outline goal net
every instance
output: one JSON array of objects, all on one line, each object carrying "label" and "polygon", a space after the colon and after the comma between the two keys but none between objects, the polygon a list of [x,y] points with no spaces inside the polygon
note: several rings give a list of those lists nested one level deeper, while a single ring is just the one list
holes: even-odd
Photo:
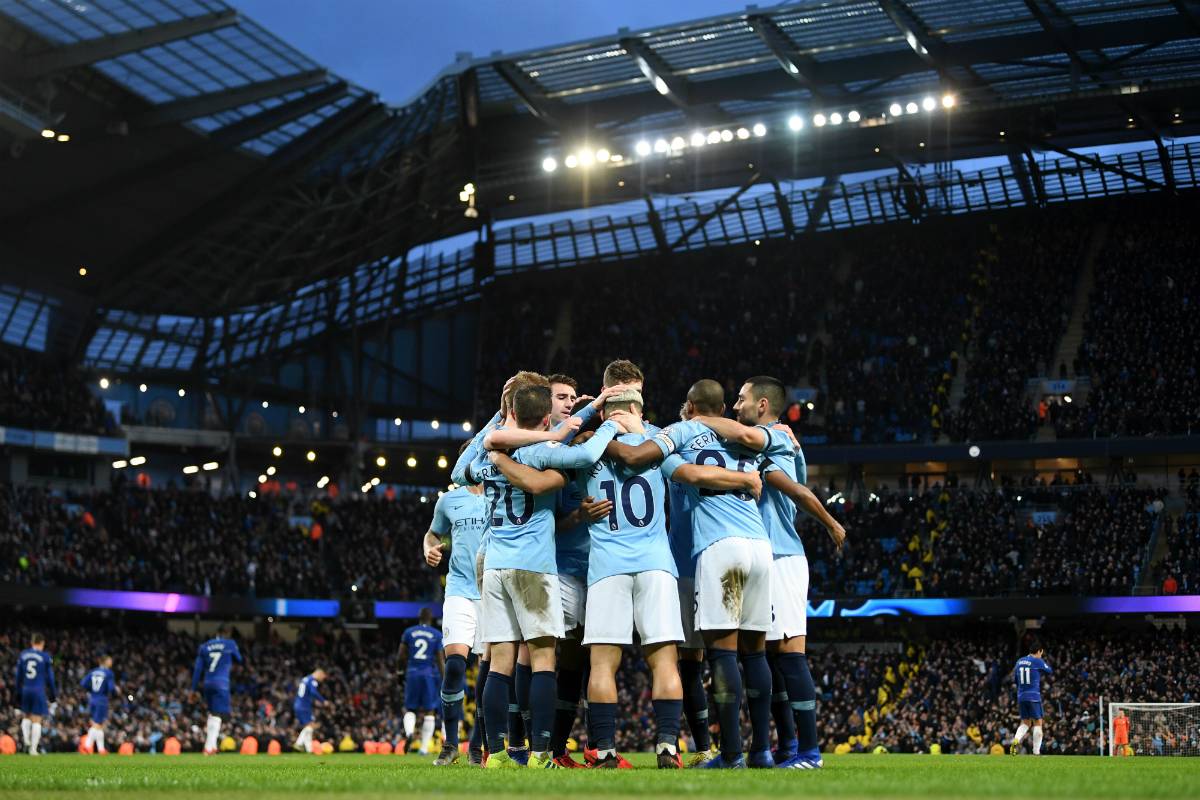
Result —
[{"label": "goal net", "polygon": [[1109,703],[1108,708],[1108,754],[1114,756],[1200,756],[1200,703]]}]

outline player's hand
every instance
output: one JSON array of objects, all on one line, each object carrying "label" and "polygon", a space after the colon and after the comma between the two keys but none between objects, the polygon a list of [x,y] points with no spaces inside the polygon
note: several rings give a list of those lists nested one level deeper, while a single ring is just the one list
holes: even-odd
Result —
[{"label": "player's hand", "polygon": [[773,430],[785,433],[791,441],[795,451],[799,452],[801,445],[791,428],[783,423],[777,423],[771,426]]},{"label": "player's hand", "polygon": [[645,434],[646,430],[639,417],[631,412],[623,411],[614,411],[608,415],[608,419],[616,423],[622,433],[636,433]]},{"label": "player's hand", "polygon": [[594,497],[589,496],[582,499],[581,511],[587,521],[592,522],[598,521],[606,517],[611,513],[613,506],[612,501],[606,499],[598,501],[594,501]]},{"label": "player's hand", "polygon": [[437,567],[442,559],[442,549],[446,543],[440,542],[432,547],[426,547],[424,554],[426,562],[432,567]]},{"label": "player's hand", "polygon": [[832,525],[826,528],[835,546],[837,554],[841,555],[846,538],[846,532],[843,526],[834,519]]},{"label": "player's hand", "polygon": [[489,450],[487,453],[489,461],[494,465],[499,465],[501,457],[507,457],[507,452],[502,450]]},{"label": "player's hand", "polygon": [[747,485],[744,491],[748,491],[757,502],[760,499],[762,490],[762,478],[757,470],[752,472],[744,473]]},{"label": "player's hand", "polygon": [[189,692],[188,697],[188,702],[192,704],[198,704],[200,700],[199,693],[194,690]]},{"label": "player's hand", "polygon": [[581,427],[582,421],[578,416],[571,416],[565,420],[555,433],[555,435],[560,442],[569,440]]},{"label": "player's hand", "polygon": [[594,400],[592,404],[595,410],[599,411],[603,409],[604,405],[608,400],[625,392],[630,387],[625,384],[619,384],[614,386],[604,388],[598,397]]}]

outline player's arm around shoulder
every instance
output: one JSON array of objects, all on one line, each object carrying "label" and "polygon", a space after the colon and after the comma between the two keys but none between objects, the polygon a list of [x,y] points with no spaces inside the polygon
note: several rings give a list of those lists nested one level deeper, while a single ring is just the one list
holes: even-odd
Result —
[{"label": "player's arm around shoulder", "polygon": [[792,480],[784,471],[766,462],[770,465],[764,470],[764,478],[767,485],[785,494],[805,513],[815,519],[825,527],[834,543],[838,554],[842,551],[846,536],[845,528],[828,513],[823,503],[804,485]]},{"label": "player's arm around shoulder", "polygon": [[507,454],[500,451],[489,451],[488,459],[513,486],[522,491],[537,495],[550,494],[563,488],[567,483],[566,474],[556,469],[540,470],[517,461]]},{"label": "player's arm around shoulder", "polygon": [[672,473],[671,480],[699,488],[720,491],[734,491],[750,493],[756,501],[761,497],[762,481],[758,471],[744,472],[711,465],[701,465],[685,462],[676,466]]},{"label": "player's arm around shoulder", "polygon": [[735,420],[718,416],[696,416],[691,420],[707,427],[720,437],[726,441],[746,447],[756,452],[760,452],[766,448],[770,441],[769,437],[764,429],[758,427],[746,426]]}]

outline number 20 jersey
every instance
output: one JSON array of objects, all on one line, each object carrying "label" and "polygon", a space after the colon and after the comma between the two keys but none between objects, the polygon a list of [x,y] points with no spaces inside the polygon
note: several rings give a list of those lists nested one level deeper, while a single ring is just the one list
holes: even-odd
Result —
[{"label": "number 20 jersey", "polygon": [[[613,504],[609,515],[590,524],[591,546],[587,577],[589,586],[610,576],[661,570],[678,577],[665,526],[665,484],[657,464],[640,468],[632,468],[608,458],[603,458],[585,472],[581,469],[575,478],[584,495],[600,500],[608,500]],[[620,441],[631,446],[637,446],[650,438],[642,434],[630,433],[617,437]]]}]

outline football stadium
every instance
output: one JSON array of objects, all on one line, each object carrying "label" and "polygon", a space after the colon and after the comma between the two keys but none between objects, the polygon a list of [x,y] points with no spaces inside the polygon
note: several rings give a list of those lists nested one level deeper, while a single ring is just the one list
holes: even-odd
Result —
[{"label": "football stadium", "polygon": [[[425,36],[456,51],[455,10],[397,2],[271,4],[216,0],[0,0],[0,789],[5,795],[237,797],[452,795],[987,797],[1194,797],[1200,738],[1200,4],[1193,0],[811,0],[710,11],[668,2],[648,15],[618,2],[599,26],[555,28],[531,2],[470,9],[471,25],[514,20],[534,38],[433,62],[403,46],[384,59],[367,47],[343,70],[304,53],[324,35],[367,36],[370,19],[444,20]],[[352,72],[366,64],[419,76],[419,91],[398,103]]]}]

